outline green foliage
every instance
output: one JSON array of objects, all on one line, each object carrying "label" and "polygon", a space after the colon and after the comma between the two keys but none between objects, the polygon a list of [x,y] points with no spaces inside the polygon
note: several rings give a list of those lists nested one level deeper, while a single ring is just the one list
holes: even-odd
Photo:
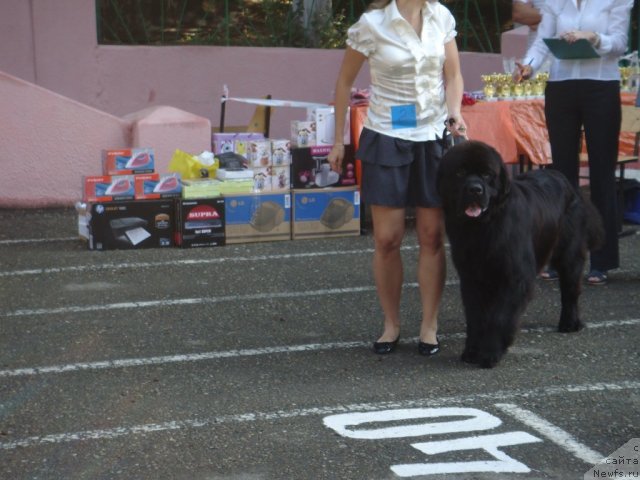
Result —
[{"label": "green foliage", "polygon": [[[103,44],[130,45],[206,45],[315,48],[344,48],[347,28],[355,22],[366,9],[371,0],[313,0],[311,10],[324,3],[332,6],[331,10],[325,13],[319,11],[303,12],[303,0],[96,0],[96,12],[98,31],[98,43]],[[453,13],[457,22],[459,48],[466,51],[499,52],[501,32],[512,28],[511,15],[512,0],[441,0]],[[634,11],[630,45],[637,45],[637,4]],[[305,17],[311,18],[306,29],[303,22]]]},{"label": "green foliage", "polygon": [[[221,45],[332,48],[339,45],[338,37],[344,33],[343,18],[324,19],[317,46],[310,43],[308,32],[303,28],[302,9],[296,4],[297,0],[96,0],[96,12],[98,28],[98,40],[100,44],[133,45]],[[317,19],[314,24],[320,26]]]}]

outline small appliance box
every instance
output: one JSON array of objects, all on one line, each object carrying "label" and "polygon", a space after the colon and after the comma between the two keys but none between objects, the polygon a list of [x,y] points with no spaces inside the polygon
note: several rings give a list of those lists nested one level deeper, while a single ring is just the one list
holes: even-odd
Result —
[{"label": "small appliance box", "polygon": [[278,167],[283,166],[287,166],[291,164],[291,141],[284,139],[272,139],[271,142],[271,151],[272,165]]},{"label": "small appliance box", "polygon": [[88,202],[106,202],[120,200],[134,200],[134,175],[128,175],[112,176],[106,175],[104,176],[88,176],[84,177],[83,194],[83,201]]},{"label": "small appliance box", "polygon": [[316,125],[315,121],[303,121],[295,120],[291,122],[291,131],[290,138],[292,146],[301,147],[308,147],[316,144]]},{"label": "small appliance box", "polygon": [[173,198],[180,198],[182,195],[182,188],[181,177],[179,173],[162,174],[156,173],[135,175],[134,181],[135,199],[150,199]]},{"label": "small appliance box", "polygon": [[212,152],[217,155],[218,154],[228,152],[233,152],[238,153],[244,156],[246,149],[246,142],[253,140],[259,140],[264,139],[264,134],[257,132],[216,132],[212,134]]},{"label": "small appliance box", "polygon": [[96,250],[133,249],[160,247],[170,247],[174,246],[175,200],[144,200],[142,201],[122,201],[102,203],[94,203],[89,206],[89,249]]},{"label": "small appliance box", "polygon": [[289,191],[291,187],[290,170],[290,166],[288,165],[286,166],[272,166],[269,171],[271,178],[271,189],[273,192],[282,191]]},{"label": "small appliance box", "polygon": [[259,193],[270,192],[272,189],[272,182],[271,167],[264,167],[260,168],[252,168],[253,176],[253,186],[252,191],[255,193]]},{"label": "small appliance box", "polygon": [[227,244],[287,240],[291,240],[291,193],[254,194],[246,195],[231,195],[225,196],[225,231]]},{"label": "small appliance box", "polygon": [[271,140],[265,139],[260,140],[251,140],[247,141],[245,155],[251,167],[257,168],[270,166],[272,162]]},{"label": "small appliance box", "polygon": [[333,171],[327,159],[332,147],[333,146],[315,146],[303,148],[292,148],[291,182],[294,189],[312,188],[341,187],[354,186],[357,184],[355,172],[355,167],[354,150],[352,145],[345,145],[345,154],[342,165],[342,172],[337,172]]},{"label": "small appliance box", "polygon": [[[333,106],[315,108],[311,116],[311,120],[315,121],[316,129],[316,145],[327,145],[332,146],[335,142],[335,111]],[[343,137],[339,142],[346,145],[351,143],[350,126],[350,112],[348,111],[345,119],[344,132]]]},{"label": "small appliance box", "polygon": [[341,236],[360,236],[360,197],[358,187],[346,187],[342,188],[293,190],[293,207],[292,236],[294,240],[298,239]]},{"label": "small appliance box", "polygon": [[225,198],[219,197],[177,201],[177,217],[176,244],[184,248],[221,246],[225,245]]},{"label": "small appliance box", "polygon": [[134,148],[132,149],[113,149],[103,150],[103,173],[106,175],[123,175],[145,173],[150,173],[154,172],[154,153],[152,148]]}]

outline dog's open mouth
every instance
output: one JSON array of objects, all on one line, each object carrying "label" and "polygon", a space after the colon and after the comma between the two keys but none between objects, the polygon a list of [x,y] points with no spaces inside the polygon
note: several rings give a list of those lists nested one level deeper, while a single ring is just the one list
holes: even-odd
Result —
[{"label": "dog's open mouth", "polygon": [[465,213],[468,217],[475,218],[479,217],[486,209],[477,204],[471,204],[465,209]]}]

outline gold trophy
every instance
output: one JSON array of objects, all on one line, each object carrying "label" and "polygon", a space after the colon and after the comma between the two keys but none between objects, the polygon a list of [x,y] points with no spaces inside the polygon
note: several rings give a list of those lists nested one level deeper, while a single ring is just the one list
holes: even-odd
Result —
[{"label": "gold trophy", "polygon": [[549,76],[549,72],[539,72],[536,76],[533,82],[533,93],[534,97],[539,98],[543,98],[547,81]]},{"label": "gold trophy", "polygon": [[511,75],[507,74],[499,74],[498,85],[499,85],[498,90],[498,95],[501,100],[507,100],[512,98]]},{"label": "gold trophy", "polygon": [[619,67],[621,80],[621,90],[625,92],[630,91],[630,84],[629,80],[631,76],[632,72],[632,68],[627,66],[623,67]]},{"label": "gold trophy", "polygon": [[481,79],[484,85],[483,90],[484,96],[486,101],[495,101],[496,89],[494,82],[494,75],[481,75]]},{"label": "gold trophy", "polygon": [[541,78],[542,88],[542,96],[544,96],[545,91],[547,82],[549,78],[549,72],[547,71],[543,71],[545,72],[541,72],[537,75]]},{"label": "gold trophy", "polygon": [[522,82],[524,93],[524,97],[528,99],[532,98],[533,96],[533,84],[531,80],[524,80],[526,81]]},{"label": "gold trophy", "polygon": [[518,82],[513,85],[513,92],[515,99],[521,99],[524,97],[525,93],[525,82]]}]

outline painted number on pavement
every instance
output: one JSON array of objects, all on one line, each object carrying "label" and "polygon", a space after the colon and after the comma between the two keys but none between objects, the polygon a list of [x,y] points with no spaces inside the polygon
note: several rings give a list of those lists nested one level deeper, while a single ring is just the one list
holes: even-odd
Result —
[{"label": "painted number on pavement", "polygon": [[[350,413],[327,416],[323,420],[325,425],[344,437],[355,439],[378,440],[440,435],[444,434],[486,431],[494,429],[503,423],[500,419],[484,411],[472,408],[412,408],[359,413]],[[422,463],[391,465],[391,469],[397,476],[408,477],[423,475],[480,472],[509,473],[527,473],[531,470],[524,464],[501,451],[501,447],[539,442],[543,440],[521,431],[496,434],[488,434],[436,441],[412,443],[411,446],[427,455],[431,455],[468,450],[483,450],[490,456],[491,460],[460,462]],[[399,422],[412,423],[399,426]]]}]

